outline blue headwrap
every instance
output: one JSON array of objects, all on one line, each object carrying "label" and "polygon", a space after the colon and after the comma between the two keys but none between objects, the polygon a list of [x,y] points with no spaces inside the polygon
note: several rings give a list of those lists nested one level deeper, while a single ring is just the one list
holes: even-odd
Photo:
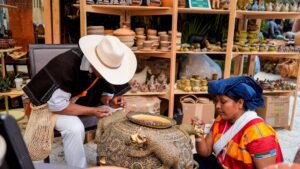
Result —
[{"label": "blue headwrap", "polygon": [[244,99],[245,103],[244,105],[246,110],[256,110],[257,107],[261,107],[265,104],[264,103],[262,96],[262,89],[256,82],[253,78],[246,76],[242,76],[238,77],[234,77],[222,80],[218,80],[212,81],[208,83],[208,92],[209,94],[222,95],[226,95],[230,97],[233,97],[237,99]]}]

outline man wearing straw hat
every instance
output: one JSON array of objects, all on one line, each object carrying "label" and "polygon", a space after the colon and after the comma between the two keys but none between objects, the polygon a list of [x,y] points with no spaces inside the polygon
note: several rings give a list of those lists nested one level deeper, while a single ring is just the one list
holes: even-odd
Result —
[{"label": "man wearing straw hat", "polygon": [[[101,99],[102,104],[106,104],[114,108],[127,106],[125,105],[121,96],[115,96],[109,93],[117,93],[123,90],[125,86],[128,87],[127,83],[133,76],[136,70],[137,63],[135,55],[127,46],[120,42],[118,38],[111,36],[90,35],[80,38],[79,43],[80,49],[73,49],[57,56],[53,59],[40,71],[34,77],[23,89],[30,99],[32,104],[36,106],[47,104],[50,111],[57,115],[55,129],[61,133],[63,141],[65,158],[68,165],[85,168],[87,163],[83,145],[84,135],[84,127],[77,115],[94,115],[100,118],[107,116],[111,114],[109,109],[104,107],[95,107]],[[82,96],[74,103],[70,100],[77,96]]]}]

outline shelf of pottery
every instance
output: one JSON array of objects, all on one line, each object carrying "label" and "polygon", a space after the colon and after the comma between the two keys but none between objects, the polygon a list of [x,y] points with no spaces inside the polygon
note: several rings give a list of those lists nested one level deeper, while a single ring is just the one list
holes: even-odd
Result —
[{"label": "shelf of pottery", "polygon": [[[287,12],[287,5],[275,4],[257,4],[257,2],[251,3],[238,0],[224,1],[220,3],[216,0],[211,1],[213,9],[185,8],[186,0],[148,0],[146,4],[142,4],[143,0],[133,0],[128,4],[123,0],[99,0],[96,2],[89,0],[79,0],[80,4],[74,4],[74,6],[80,8],[81,35],[92,34],[111,34],[119,37],[121,41],[131,48],[137,56],[148,57],[154,57],[168,59],[169,67],[164,73],[157,74],[145,82],[144,78],[148,68],[143,68],[145,69],[135,76],[135,80],[131,83],[133,90],[128,95],[159,95],[169,99],[169,116],[173,117],[173,105],[175,95],[190,94],[207,94],[207,81],[217,78],[213,76],[209,77],[198,77],[198,74],[193,77],[182,77],[176,81],[176,54],[220,54],[225,55],[225,61],[223,75],[224,79],[230,77],[231,62],[243,55],[249,55],[249,70],[248,72],[251,76],[251,70],[254,66],[253,58],[255,55],[271,57],[299,59],[299,47],[288,47],[273,40],[263,39],[257,39],[259,26],[254,23],[247,24],[249,29],[243,28],[248,19],[285,18],[300,18],[300,13],[295,11],[295,5],[290,6]],[[227,44],[223,46],[206,41],[204,47],[197,44],[181,44],[181,33],[177,31],[178,13],[187,14],[216,14],[229,15]],[[159,30],[139,28],[131,30],[129,25],[122,26],[125,23],[130,23],[132,16],[146,16],[148,15],[172,15],[172,21],[171,30],[167,32]],[[86,20],[86,12],[106,14],[119,15],[121,28],[117,30],[105,30],[104,27],[87,27]],[[270,81],[260,81],[265,88],[264,93],[296,93],[298,86],[293,84],[287,83],[282,81],[278,82]],[[239,29],[235,34],[234,27],[237,19],[241,20],[239,21]],[[281,6],[281,11],[274,11],[271,7],[275,6],[274,10]],[[293,115],[294,117],[295,105],[294,103]],[[169,71],[169,76],[164,74]],[[98,32],[92,32],[98,28]],[[169,82],[168,86],[165,82]]]},{"label": "shelf of pottery", "polygon": [[[276,37],[276,39],[270,39],[258,38],[260,37],[258,33],[260,28],[260,24],[263,19],[300,19],[300,6],[296,3],[286,3],[284,4],[278,1],[274,3],[270,2],[266,4],[256,1],[252,4],[248,3],[244,3],[240,0],[238,0],[237,3],[236,17],[239,21],[238,29],[235,33],[234,37],[232,58],[238,60],[243,56],[248,55],[248,74],[253,76],[255,57],[260,56],[262,63],[262,70],[266,72],[276,72],[281,75],[281,79],[277,80],[272,80],[264,79],[266,80],[257,79],[263,88],[266,95],[283,95],[294,96],[291,118],[288,128],[291,129],[293,125],[294,118],[297,100],[297,93],[299,89],[298,85],[300,80],[300,68],[299,70],[300,62],[300,44],[294,44],[294,40],[289,37]],[[267,62],[270,62],[268,58],[273,58],[270,60],[276,60],[277,66],[271,65]],[[292,77],[296,79],[292,80],[287,77]],[[237,62],[242,66],[243,62]],[[288,112],[286,116],[289,116]]]}]

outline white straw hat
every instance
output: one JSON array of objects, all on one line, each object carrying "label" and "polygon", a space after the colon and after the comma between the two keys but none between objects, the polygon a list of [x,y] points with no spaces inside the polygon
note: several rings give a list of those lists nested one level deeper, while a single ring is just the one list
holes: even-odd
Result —
[{"label": "white straw hat", "polygon": [[132,78],[135,73],[137,65],[137,61],[135,56],[131,49],[125,45],[117,38],[113,36],[93,35],[86,35],[88,36],[81,37],[79,41],[79,45],[83,53],[88,60],[92,65],[109,83],[117,85],[123,84],[128,82]]}]

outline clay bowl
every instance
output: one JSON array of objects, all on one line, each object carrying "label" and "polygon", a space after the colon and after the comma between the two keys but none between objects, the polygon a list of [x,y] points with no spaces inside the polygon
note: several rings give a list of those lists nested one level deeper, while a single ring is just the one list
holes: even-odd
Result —
[{"label": "clay bowl", "polygon": [[88,25],[87,30],[104,30],[104,26],[89,26]]},{"label": "clay bowl", "polygon": [[133,34],[132,36],[130,35],[126,36],[115,36],[117,37],[121,40],[120,41],[124,42],[123,41],[127,42],[130,41],[134,41],[135,37]]},{"label": "clay bowl", "polygon": [[122,43],[124,43],[126,46],[131,47],[134,45],[134,41],[128,41],[124,42],[122,40]]}]

